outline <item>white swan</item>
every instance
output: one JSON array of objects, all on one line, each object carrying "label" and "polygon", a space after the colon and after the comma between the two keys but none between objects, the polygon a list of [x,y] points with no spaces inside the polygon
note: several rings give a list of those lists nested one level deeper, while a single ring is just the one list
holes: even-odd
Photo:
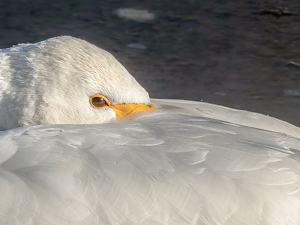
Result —
[{"label": "white swan", "polygon": [[[133,224],[146,225],[189,225],[193,224],[204,225],[224,224],[231,225],[269,225],[300,224],[300,153],[300,129],[285,122],[259,114],[236,110],[200,102],[150,99],[157,110],[152,106],[147,93],[117,60],[108,53],[85,41],[67,36],[62,36],[34,44],[22,44],[0,51],[0,127],[8,130],[0,132],[0,224],[74,224],[129,225]],[[120,119],[132,119],[121,123],[105,123]],[[145,111],[138,119],[135,113]],[[65,124],[92,124],[88,125],[69,125]],[[34,126],[38,124],[51,124]]]}]

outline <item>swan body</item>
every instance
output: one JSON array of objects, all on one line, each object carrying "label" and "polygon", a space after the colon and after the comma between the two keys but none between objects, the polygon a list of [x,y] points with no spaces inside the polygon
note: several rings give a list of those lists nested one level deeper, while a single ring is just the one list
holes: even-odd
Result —
[{"label": "swan body", "polygon": [[[0,131],[0,224],[43,224],[156,225],[283,225],[300,224],[300,129],[283,121],[258,114],[205,103],[180,100],[149,99],[148,94],[111,55],[84,41],[70,37],[59,37],[33,45],[29,44],[17,46],[1,52],[1,93],[0,112],[4,114],[6,121],[1,122],[2,128],[14,128]],[[116,120],[116,108],[107,106],[96,110],[88,104],[89,97],[95,94],[105,95],[110,101],[112,105],[143,104],[148,106],[152,103],[158,110],[141,115],[126,115],[131,119],[121,123],[105,123]],[[63,61],[54,58],[63,55],[55,53],[54,46],[63,47],[70,57],[75,57],[78,50],[73,48],[81,44],[95,50],[96,61],[83,54],[81,59],[71,58]],[[62,64],[56,73],[67,73],[73,71],[57,82],[47,76],[56,69],[57,62]],[[24,56],[24,61],[19,66],[6,64],[13,57],[18,58],[19,50]],[[67,118],[58,112],[60,107],[69,113]],[[56,104],[47,99],[49,95],[55,99]],[[51,119],[47,120],[47,112],[52,113]],[[26,115],[39,115],[28,119]],[[104,67],[108,74],[102,73]],[[106,57],[110,58],[108,64]],[[84,123],[90,125],[77,125]]]}]

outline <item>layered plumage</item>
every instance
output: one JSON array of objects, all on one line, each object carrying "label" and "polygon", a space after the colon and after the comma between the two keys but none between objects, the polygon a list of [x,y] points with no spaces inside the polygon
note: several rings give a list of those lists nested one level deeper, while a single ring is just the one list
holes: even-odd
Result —
[{"label": "layered plumage", "polygon": [[107,97],[112,104],[135,103],[151,104],[148,94],[116,59],[109,53],[83,40],[67,36],[61,37],[53,38],[34,44],[21,44],[0,51],[0,129],[6,129],[19,126],[25,126],[39,124],[84,124],[109,122],[115,119],[115,114],[113,110],[106,108],[100,110],[92,107],[89,100],[92,95],[100,94]]},{"label": "layered plumage", "polygon": [[[240,225],[249,225],[256,224],[267,225],[300,224],[300,180],[300,129],[285,122],[259,114],[236,110],[201,102],[151,99],[157,110],[122,123],[112,123],[85,125],[44,125],[16,128],[0,132],[0,194],[0,224],[97,224],[101,225],[118,224],[160,225],[164,224],[175,225],[211,225],[215,224]],[[53,83],[49,91],[58,102],[63,96],[74,95],[68,91],[86,92],[85,99],[96,93],[106,94],[115,103],[138,103],[151,104],[145,93],[142,97],[133,96],[135,92],[146,93],[132,77],[129,82],[108,78],[98,89],[89,85],[82,91],[77,89],[79,75],[74,77],[72,88],[64,88],[66,84],[62,82]],[[67,48],[68,43],[80,42],[97,50],[100,58],[111,57],[95,47],[83,41],[69,37],[59,37],[50,41],[59,42]],[[124,69],[118,62],[110,63],[109,76],[115,77],[122,76]],[[73,113],[84,114],[90,107],[88,103],[82,112],[78,106],[66,122],[78,123],[76,117],[72,120]],[[13,86],[2,81],[2,93],[9,92]],[[52,68],[37,71],[42,80],[47,78],[47,72]],[[25,86],[21,85],[23,94],[30,87],[25,78],[21,79]],[[127,88],[133,92],[123,96],[118,90]],[[86,75],[87,85],[97,80]],[[7,55],[12,54],[12,49],[3,50],[2,54]],[[45,60],[58,62],[51,54]],[[80,66],[84,68],[86,56],[81,58]],[[133,87],[120,87],[115,93],[114,86],[131,85]],[[22,76],[21,68],[16,70],[16,76]],[[9,107],[17,107],[17,100],[11,99],[14,103]],[[60,66],[63,68],[76,67],[72,64]],[[100,109],[97,115],[105,115],[105,110]],[[8,69],[9,65],[2,63],[0,68]],[[32,124],[11,123],[5,124],[28,125]],[[72,44],[68,51],[72,57]],[[38,98],[31,92],[33,96],[31,102]],[[44,54],[54,47],[47,47]],[[42,64],[43,58],[38,57],[38,61]],[[75,65],[79,65],[78,59],[74,60]],[[29,72],[24,75],[29,77],[33,74]],[[15,73],[9,72],[13,80]],[[51,68],[52,63],[44,63]],[[50,43],[46,41],[36,45]],[[77,104],[86,104],[78,100]],[[54,95],[61,92],[60,97]]]}]

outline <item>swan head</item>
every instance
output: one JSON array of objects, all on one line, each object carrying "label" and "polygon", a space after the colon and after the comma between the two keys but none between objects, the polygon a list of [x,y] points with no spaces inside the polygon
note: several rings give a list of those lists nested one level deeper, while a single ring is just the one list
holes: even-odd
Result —
[{"label": "swan head", "polygon": [[92,44],[80,39],[68,36],[60,36],[33,44],[20,44],[7,49],[0,50],[0,128],[7,129],[19,126],[26,126],[40,124],[83,124],[104,123],[114,121],[134,113],[156,109],[151,104],[149,96],[145,90],[117,60],[109,53]]}]

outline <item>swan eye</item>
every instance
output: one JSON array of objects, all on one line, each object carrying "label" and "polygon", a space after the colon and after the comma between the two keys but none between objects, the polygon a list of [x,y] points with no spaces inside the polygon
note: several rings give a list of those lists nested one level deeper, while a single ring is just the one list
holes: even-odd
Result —
[{"label": "swan eye", "polygon": [[95,108],[101,108],[107,106],[111,105],[110,104],[108,100],[103,96],[99,95],[95,95],[91,97],[90,100],[90,104]]}]

